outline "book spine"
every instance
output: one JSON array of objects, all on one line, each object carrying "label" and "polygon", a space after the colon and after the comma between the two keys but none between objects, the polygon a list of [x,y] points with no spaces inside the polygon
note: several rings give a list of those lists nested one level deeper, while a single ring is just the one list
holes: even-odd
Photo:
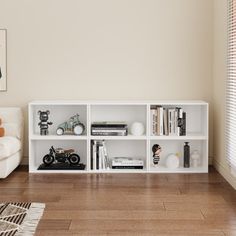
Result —
[{"label": "book spine", "polygon": [[109,160],[106,147],[105,142],[106,141],[102,141],[103,145],[103,149],[105,162],[105,168],[108,169],[109,167]]},{"label": "book spine", "polygon": [[93,169],[93,140],[91,143],[90,153],[91,151],[90,156],[91,156],[90,159],[90,167],[92,171]]},{"label": "book spine", "polygon": [[163,127],[164,124],[163,119],[163,107],[160,107],[160,135],[163,135],[164,134]]},{"label": "book spine", "polygon": [[174,114],[174,133],[177,137],[178,133],[178,111],[179,110],[175,109]]},{"label": "book spine", "polygon": [[118,130],[116,129],[121,130],[119,129],[124,130],[125,130],[129,127],[125,126],[117,127],[110,126],[112,127],[108,126],[97,126],[95,127],[91,127],[92,130],[97,130],[104,129],[108,130],[113,129]]},{"label": "book spine", "polygon": [[102,170],[103,168],[102,161],[103,163],[102,156],[102,147],[100,144],[98,147],[99,153],[98,151],[99,155],[99,170]]},{"label": "book spine", "polygon": [[97,142],[96,147],[96,169],[99,170],[99,146]]},{"label": "book spine", "polygon": [[180,134],[181,136],[185,136],[186,134],[186,112],[183,112],[182,125]]},{"label": "book spine", "polygon": [[168,113],[166,108],[164,108],[163,112],[164,116],[163,120],[164,118],[164,135],[169,135],[168,128]]},{"label": "book spine", "polygon": [[143,166],[112,166],[112,169],[143,169]]},{"label": "book spine", "polygon": [[121,132],[126,133],[127,131],[127,129],[107,129],[103,128],[105,129],[96,129],[92,130],[92,133],[101,132]]},{"label": "book spine", "polygon": [[157,128],[156,127],[157,131],[157,135],[160,136],[160,107],[157,107],[157,115],[156,126]]},{"label": "book spine", "polygon": [[127,136],[127,132],[95,132],[97,133],[92,133],[93,136]]},{"label": "book spine", "polygon": [[105,170],[106,168],[105,158],[104,151],[104,147],[102,143],[101,149],[101,153],[102,165],[102,169]]},{"label": "book spine", "polygon": [[151,108],[150,114],[151,112],[150,117],[151,131],[151,135],[154,136],[156,135],[156,113],[155,108]]},{"label": "book spine", "polygon": [[93,170],[96,170],[96,163],[97,151],[96,150],[97,146],[97,142],[95,141],[93,141]]}]

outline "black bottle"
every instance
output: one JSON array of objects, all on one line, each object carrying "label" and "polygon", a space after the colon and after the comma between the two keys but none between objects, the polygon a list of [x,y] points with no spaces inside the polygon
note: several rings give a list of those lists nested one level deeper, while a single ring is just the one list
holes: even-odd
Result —
[{"label": "black bottle", "polygon": [[190,166],[190,146],[187,144],[190,142],[185,142],[184,149],[184,168],[189,168]]}]

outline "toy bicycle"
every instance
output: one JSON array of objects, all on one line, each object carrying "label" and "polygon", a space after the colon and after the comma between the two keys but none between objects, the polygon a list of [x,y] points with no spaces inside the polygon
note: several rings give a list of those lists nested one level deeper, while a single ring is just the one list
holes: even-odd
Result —
[{"label": "toy bicycle", "polygon": [[70,119],[63,123],[58,126],[56,131],[57,135],[70,134],[81,135],[83,134],[85,130],[85,126],[84,124],[80,122],[78,114],[74,115],[75,116],[70,117]]}]

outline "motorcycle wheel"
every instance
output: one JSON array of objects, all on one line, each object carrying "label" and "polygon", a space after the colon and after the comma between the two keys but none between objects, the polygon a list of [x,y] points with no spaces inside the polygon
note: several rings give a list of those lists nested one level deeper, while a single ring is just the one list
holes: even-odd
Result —
[{"label": "motorcycle wheel", "polygon": [[43,159],[43,163],[46,165],[51,165],[54,161],[54,157],[51,155],[48,154],[44,156]]},{"label": "motorcycle wheel", "polygon": [[75,154],[71,154],[68,158],[70,164],[75,165],[79,164],[80,160],[80,159],[79,155]]}]

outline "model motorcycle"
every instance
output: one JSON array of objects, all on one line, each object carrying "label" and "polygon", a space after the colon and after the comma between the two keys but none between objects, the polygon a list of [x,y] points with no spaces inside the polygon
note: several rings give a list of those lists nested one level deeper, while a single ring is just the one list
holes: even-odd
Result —
[{"label": "model motorcycle", "polygon": [[50,149],[49,148],[49,153],[47,154],[43,157],[43,161],[45,165],[51,165],[54,161],[58,162],[63,163],[69,162],[71,165],[75,165],[79,164],[80,160],[80,156],[73,151],[75,150],[71,149],[65,150],[66,149],[58,148],[54,149],[54,148],[52,145]]}]

